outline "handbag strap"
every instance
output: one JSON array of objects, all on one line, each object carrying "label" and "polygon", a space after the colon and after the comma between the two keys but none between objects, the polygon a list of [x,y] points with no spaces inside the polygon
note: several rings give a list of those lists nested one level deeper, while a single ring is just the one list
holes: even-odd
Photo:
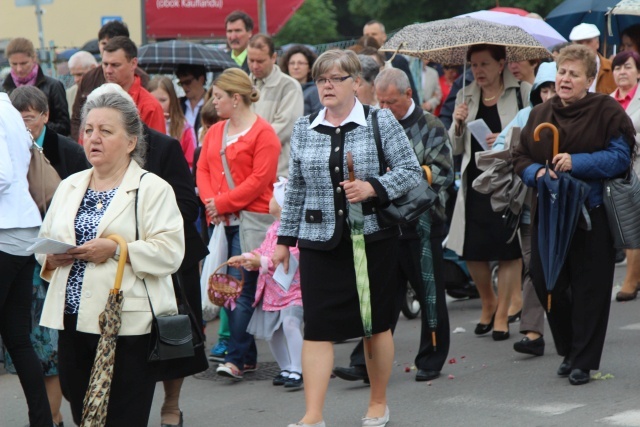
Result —
[{"label": "handbag strap", "polygon": [[229,188],[232,190],[236,187],[232,177],[225,153],[227,145],[227,138],[228,132],[229,120],[226,121],[223,131],[223,135],[221,148],[220,153],[225,175]]},{"label": "handbag strap", "polygon": [[32,152],[31,160],[38,168],[38,174],[41,182],[40,182],[35,185],[40,185],[41,189],[41,200],[37,200],[36,203],[43,213],[46,214],[47,208],[46,199],[46,195],[44,190],[46,187],[45,185],[44,166],[42,157],[44,157],[43,148],[38,146],[34,138],[30,129],[27,126],[26,129],[32,142],[31,149],[31,154]]},{"label": "handbag strap", "polygon": [[[144,172],[140,177],[140,183],[138,188],[136,192],[134,203],[135,221],[135,226],[136,240],[139,240],[138,217],[138,195],[142,179],[148,172]],[[151,312],[154,319],[156,318],[155,312],[154,312],[152,304],[146,283],[146,281],[143,277],[142,279],[149,302]]]},{"label": "handbag strap", "polygon": [[378,155],[379,165],[380,170],[379,172],[380,176],[384,175],[387,167],[382,146],[380,131],[379,129],[378,116],[377,117],[378,110],[372,110],[372,125],[374,137]]}]

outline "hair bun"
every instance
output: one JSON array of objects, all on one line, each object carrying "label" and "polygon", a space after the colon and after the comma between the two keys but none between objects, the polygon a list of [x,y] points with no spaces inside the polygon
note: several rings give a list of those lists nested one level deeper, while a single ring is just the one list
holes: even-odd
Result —
[{"label": "hair bun", "polygon": [[255,103],[255,102],[259,101],[260,97],[260,91],[254,86],[252,86],[252,90],[249,96],[250,100]]}]

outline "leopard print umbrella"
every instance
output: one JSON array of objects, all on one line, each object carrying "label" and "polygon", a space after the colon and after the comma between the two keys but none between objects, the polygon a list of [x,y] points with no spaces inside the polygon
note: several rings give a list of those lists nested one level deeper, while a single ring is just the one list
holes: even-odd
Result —
[{"label": "leopard print umbrella", "polygon": [[545,48],[532,36],[519,27],[511,26],[470,18],[452,18],[425,23],[413,24],[405,27],[399,31],[382,46],[381,51],[388,52],[397,52],[401,54],[417,57],[444,65],[459,65],[464,64],[468,48],[472,45],[481,44],[501,45],[506,47],[506,61],[511,62],[538,59],[551,58],[550,52]]},{"label": "leopard print umbrella", "polygon": [[105,309],[99,316],[99,324],[101,332],[91,373],[90,380],[83,403],[83,410],[81,427],[102,427],[106,425],[107,417],[107,411],[114,368],[116,344],[121,324],[121,315],[123,303],[123,295],[120,289],[128,252],[126,241],[119,235],[111,235],[106,238],[116,241],[121,249],[115,280],[114,288],[110,292]]}]

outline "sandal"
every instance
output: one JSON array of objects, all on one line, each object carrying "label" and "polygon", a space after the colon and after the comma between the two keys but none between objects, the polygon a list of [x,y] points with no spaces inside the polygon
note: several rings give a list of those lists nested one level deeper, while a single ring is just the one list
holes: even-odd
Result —
[{"label": "sandal", "polygon": [[257,371],[258,367],[257,363],[255,364],[244,364],[244,365],[243,369],[244,373],[253,372]]},{"label": "sandal", "polygon": [[216,370],[216,374],[221,376],[230,378],[238,380],[243,380],[243,372],[233,366],[229,363],[225,364],[220,364]]}]

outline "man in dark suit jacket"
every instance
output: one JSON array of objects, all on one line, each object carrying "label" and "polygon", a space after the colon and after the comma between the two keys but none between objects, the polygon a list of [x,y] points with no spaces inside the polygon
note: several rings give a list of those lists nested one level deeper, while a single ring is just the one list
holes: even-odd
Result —
[{"label": "man in dark suit jacket", "polygon": [[194,65],[180,64],[176,71],[176,75],[179,81],[178,83],[183,89],[186,95],[179,99],[181,107],[186,119],[193,128],[197,137],[201,125],[200,116],[200,111],[203,105],[206,91],[205,85],[206,79],[206,70],[204,66]]},{"label": "man in dark suit jacket", "polygon": [[[412,98],[416,105],[421,105],[420,102],[418,93],[407,59],[401,55],[396,55],[391,62],[392,66],[405,72],[409,80],[412,91]],[[376,20],[371,20],[365,24],[362,35],[374,38],[381,47],[386,42],[387,38],[384,25],[380,22]],[[393,55],[391,52],[384,53],[387,60],[389,60]]]}]

